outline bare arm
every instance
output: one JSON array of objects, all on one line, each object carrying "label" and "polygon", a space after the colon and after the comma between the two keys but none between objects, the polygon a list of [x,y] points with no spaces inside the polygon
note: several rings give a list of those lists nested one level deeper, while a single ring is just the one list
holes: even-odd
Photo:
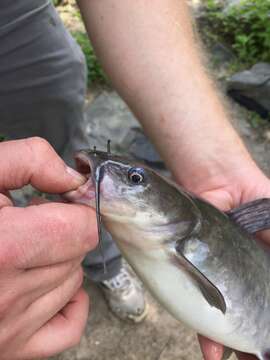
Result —
[{"label": "bare arm", "polygon": [[120,1],[116,0],[80,0],[79,2],[88,32],[105,69],[116,88],[140,120],[149,136],[156,145],[177,180],[193,191],[201,193],[222,183],[225,187],[228,181],[224,175],[235,170],[234,176],[239,176],[238,172],[248,171],[250,167],[255,168],[254,164],[238,136],[230,124],[226,113],[214,85],[205,72],[201,59],[201,51],[195,40],[187,5],[183,0],[157,0],[153,2],[144,0],[135,1],[131,0]]},{"label": "bare arm", "polygon": [[[270,195],[270,183],[253,161],[236,132],[231,125],[217,90],[204,69],[201,49],[196,40],[186,2],[182,0],[157,0],[153,1],[141,0],[78,0],[89,35],[104,68],[115,87],[128,104],[143,125],[145,130],[156,145],[177,181],[194,192],[203,196],[221,208],[226,209],[236,206],[243,202]],[[204,339],[201,343],[206,360],[220,360],[222,353],[222,346],[211,344]],[[245,354],[242,359],[247,359]]]}]

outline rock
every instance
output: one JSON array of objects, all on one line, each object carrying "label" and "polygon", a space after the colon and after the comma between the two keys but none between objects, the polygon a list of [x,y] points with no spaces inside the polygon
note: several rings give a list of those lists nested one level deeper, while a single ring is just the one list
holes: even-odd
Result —
[{"label": "rock", "polygon": [[142,160],[147,163],[153,167],[161,168],[165,168],[165,165],[155,148],[152,144],[148,139],[140,128],[131,128],[128,133],[122,145],[124,150],[125,148],[131,156],[138,159],[138,160]]},{"label": "rock", "polygon": [[140,125],[132,113],[122,99],[114,92],[105,92],[94,100],[89,106],[86,111],[86,129],[91,145],[96,147],[101,150],[106,150],[107,140],[111,139],[111,148],[113,152],[131,156],[144,161],[153,166],[163,168],[163,163],[154,147],[144,134]]},{"label": "rock", "polygon": [[17,190],[15,190],[11,191],[10,194],[15,205],[16,206],[20,207],[24,207],[27,206],[33,197],[38,197],[42,194],[40,192],[35,189],[30,185],[27,185],[22,188]]},{"label": "rock", "polygon": [[221,43],[216,43],[211,47],[210,52],[212,55],[213,59],[219,63],[228,63],[232,62],[235,58],[235,56],[231,50],[223,44]]},{"label": "rock", "polygon": [[86,130],[91,144],[101,150],[105,150],[106,148],[107,140],[110,139],[112,151],[118,151],[122,143],[130,129],[140,127],[139,123],[121,98],[114,92],[110,93],[108,92],[104,92],[91,103],[86,110]]},{"label": "rock", "polygon": [[270,130],[268,130],[264,132],[264,136],[267,141],[270,142]]},{"label": "rock", "polygon": [[241,104],[247,107],[248,109],[256,111],[263,117],[267,117],[270,110],[270,64],[266,63],[258,63],[248,70],[243,71],[235,74],[229,79],[228,84],[228,94]]}]

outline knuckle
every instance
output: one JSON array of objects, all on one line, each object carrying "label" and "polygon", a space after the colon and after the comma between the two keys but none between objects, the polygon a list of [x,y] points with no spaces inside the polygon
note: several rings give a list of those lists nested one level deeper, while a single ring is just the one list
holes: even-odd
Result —
[{"label": "knuckle", "polygon": [[15,296],[14,291],[13,289],[6,289],[6,290],[5,294],[2,295],[0,299],[0,320],[3,320],[10,312],[10,310],[15,308],[17,300],[17,296]]},{"label": "knuckle", "polygon": [[88,252],[93,250],[97,247],[98,243],[97,236],[94,236],[92,232],[92,230],[85,238],[83,244],[83,249],[84,253],[88,253]]},{"label": "knuckle", "polygon": [[59,211],[54,213],[54,216],[50,216],[44,224],[46,231],[50,234],[55,237],[59,240],[64,240],[68,237],[72,236],[72,234],[74,230],[74,224],[71,223],[69,217],[63,212],[59,210]]},{"label": "knuckle", "polygon": [[97,244],[97,238],[98,238],[96,225],[95,214],[86,207],[79,205],[69,205],[72,210],[69,215],[70,219],[69,223],[72,229],[72,233],[73,239],[82,253],[85,253],[93,249]]},{"label": "knuckle", "polygon": [[[18,245],[18,242],[12,239],[5,237],[5,241],[2,241],[0,247],[0,266],[1,272],[2,274],[5,270],[10,269],[16,267],[17,262],[19,257],[20,257],[20,249]],[[7,208],[5,208],[1,210],[2,213],[5,209],[10,210]]]},{"label": "knuckle", "polygon": [[91,212],[87,209],[88,211],[84,213],[83,222],[84,243],[84,245],[85,251],[89,251],[94,249],[97,246],[98,242],[98,232],[95,213],[91,210]]},{"label": "knuckle", "polygon": [[38,225],[44,229],[40,230],[51,237],[56,243],[65,244],[76,248],[75,254],[84,254],[96,247],[98,240],[97,229],[95,219],[93,220],[92,214],[77,205],[69,205],[59,206],[55,205],[53,211],[49,213],[41,220],[41,224]]},{"label": "knuckle", "polygon": [[35,151],[44,152],[50,151],[52,148],[48,141],[43,138],[39,137],[35,136],[37,137],[33,137],[26,139],[25,138],[25,143],[26,142],[28,146],[32,147]]},{"label": "knuckle", "polygon": [[52,153],[54,152],[52,147],[47,140],[44,139],[40,137],[30,137],[32,138],[24,139],[25,143],[29,150],[31,161],[32,161],[34,165],[38,166],[41,162],[45,162],[49,161],[46,159],[50,158]]}]

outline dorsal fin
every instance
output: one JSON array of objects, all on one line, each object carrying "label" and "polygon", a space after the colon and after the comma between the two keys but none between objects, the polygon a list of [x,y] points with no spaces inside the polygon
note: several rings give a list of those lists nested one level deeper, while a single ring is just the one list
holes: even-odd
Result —
[{"label": "dorsal fin", "polygon": [[270,229],[270,198],[262,198],[264,199],[259,199],[245,204],[226,213],[230,219],[234,221],[237,224],[248,232],[248,233],[253,234],[259,231]]}]

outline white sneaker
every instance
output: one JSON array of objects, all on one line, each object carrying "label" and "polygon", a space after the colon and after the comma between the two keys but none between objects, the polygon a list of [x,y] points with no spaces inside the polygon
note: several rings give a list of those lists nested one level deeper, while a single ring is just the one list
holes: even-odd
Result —
[{"label": "white sneaker", "polygon": [[108,280],[103,281],[99,283],[102,290],[108,303],[109,307],[114,314],[118,317],[123,320],[130,320],[136,323],[141,322],[147,316],[148,308],[144,296],[143,290],[136,280],[129,272],[126,268],[122,266],[120,272],[114,277]]}]

